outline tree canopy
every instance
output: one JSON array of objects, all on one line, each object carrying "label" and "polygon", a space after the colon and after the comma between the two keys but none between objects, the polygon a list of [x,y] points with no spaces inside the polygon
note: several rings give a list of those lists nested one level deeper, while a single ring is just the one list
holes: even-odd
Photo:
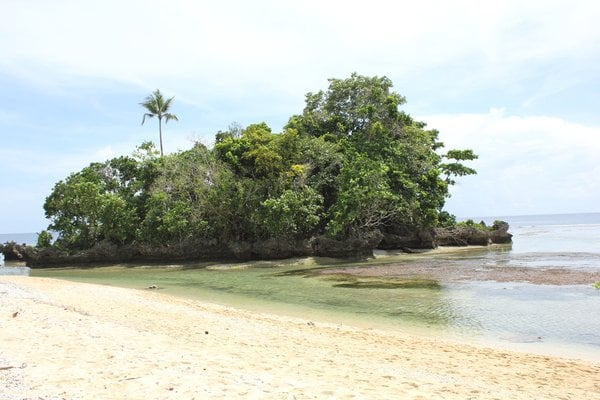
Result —
[{"label": "tree canopy", "polygon": [[[295,240],[324,235],[339,239],[354,237],[374,231],[393,232],[436,227],[452,219],[443,209],[449,186],[455,183],[455,178],[476,173],[463,163],[478,157],[470,150],[450,150],[445,152],[436,132],[399,109],[406,99],[392,91],[392,83],[387,77],[366,77],[353,73],[348,79],[330,79],[328,90],[306,94],[306,105],[302,113],[291,117],[282,132],[274,133],[264,121],[244,127],[234,124],[224,131],[217,132],[213,149],[197,143],[189,150],[162,157],[162,133],[160,158],[151,142],[144,143],[132,155],[92,164],[57,183],[44,204],[46,215],[51,221],[49,229],[58,232],[57,245],[67,249],[86,249],[103,240],[119,245],[134,243],[183,245],[200,240],[209,240],[219,243],[272,239]],[[165,100],[157,90],[147,101],[148,116],[166,119],[177,119],[167,110],[172,99]]]}]

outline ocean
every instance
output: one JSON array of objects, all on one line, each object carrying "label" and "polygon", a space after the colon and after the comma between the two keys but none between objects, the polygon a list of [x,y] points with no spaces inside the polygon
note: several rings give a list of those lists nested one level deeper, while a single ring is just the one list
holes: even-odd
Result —
[{"label": "ocean", "polygon": [[[462,252],[413,255],[399,255],[387,261],[400,269],[405,262],[417,260],[441,267],[458,266],[469,269],[523,269],[537,272],[558,269],[585,271],[595,278],[581,284],[535,284],[522,281],[508,282],[481,280],[430,282],[426,285],[401,287],[369,285],[341,285],[336,279],[312,273],[316,271],[349,266],[346,261],[313,258],[231,264],[213,263],[161,266],[115,266],[91,269],[79,268],[31,270],[32,275],[142,289],[151,285],[158,285],[160,292],[255,310],[280,313],[335,322],[409,330],[425,331],[429,334],[442,334],[479,342],[543,353],[554,353],[600,360],[600,291],[593,286],[595,280],[600,281],[600,213],[472,218],[491,224],[496,218],[508,221],[513,237],[513,245],[477,247]],[[366,270],[383,261],[379,258],[365,263],[351,264]]]},{"label": "ocean", "polygon": [[38,233],[0,233],[0,244],[3,244],[7,242],[15,242],[19,244],[35,245],[37,243],[37,239]]},{"label": "ocean", "polygon": [[576,214],[564,214],[540,215],[487,217],[473,220],[478,221],[483,220],[490,225],[496,219],[508,222],[510,226],[509,232],[514,235],[511,253],[514,255],[535,252],[541,252],[558,253],[562,252],[573,253],[600,253],[600,213],[580,213]]}]

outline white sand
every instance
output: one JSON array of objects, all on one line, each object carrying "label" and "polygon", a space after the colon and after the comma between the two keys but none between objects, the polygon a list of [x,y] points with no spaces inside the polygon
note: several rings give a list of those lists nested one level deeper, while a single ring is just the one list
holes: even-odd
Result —
[{"label": "white sand", "polygon": [[600,363],[497,350],[393,332],[344,327],[246,311],[166,296],[152,291],[139,291],[41,278],[1,276],[0,281],[0,399],[362,399],[600,399]]}]

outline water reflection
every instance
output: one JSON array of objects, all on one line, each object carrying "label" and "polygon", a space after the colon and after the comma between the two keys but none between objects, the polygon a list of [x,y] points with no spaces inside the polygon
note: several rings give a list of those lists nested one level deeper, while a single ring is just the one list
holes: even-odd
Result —
[{"label": "water reflection", "polygon": [[30,275],[30,268],[25,266],[10,266],[10,264],[6,264],[8,265],[0,266],[0,275],[21,275],[26,276]]}]

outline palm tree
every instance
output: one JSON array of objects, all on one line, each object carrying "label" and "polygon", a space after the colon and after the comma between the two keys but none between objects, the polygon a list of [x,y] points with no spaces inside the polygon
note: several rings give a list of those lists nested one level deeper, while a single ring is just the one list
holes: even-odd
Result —
[{"label": "palm tree", "polygon": [[148,112],[143,115],[142,125],[144,124],[146,117],[150,118],[157,117],[159,122],[160,152],[162,158],[163,154],[162,127],[162,121],[164,118],[165,123],[171,120],[179,121],[178,120],[177,116],[168,112],[174,97],[165,100],[161,92],[157,89],[142,102],[140,103]]}]

